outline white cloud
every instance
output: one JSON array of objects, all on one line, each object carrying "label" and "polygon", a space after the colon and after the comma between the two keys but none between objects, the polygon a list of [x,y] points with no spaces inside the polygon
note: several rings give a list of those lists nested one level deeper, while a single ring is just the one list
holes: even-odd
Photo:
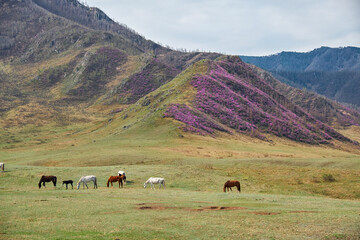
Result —
[{"label": "white cloud", "polygon": [[360,2],[356,0],[291,0],[285,1],[273,0],[164,0],[87,0],[88,5],[98,7],[116,21],[124,23],[147,38],[157,42],[177,48],[197,49],[208,51],[224,52],[229,54],[262,55],[274,53],[285,50],[296,51],[308,51],[321,46],[360,46],[359,40],[360,28]]}]

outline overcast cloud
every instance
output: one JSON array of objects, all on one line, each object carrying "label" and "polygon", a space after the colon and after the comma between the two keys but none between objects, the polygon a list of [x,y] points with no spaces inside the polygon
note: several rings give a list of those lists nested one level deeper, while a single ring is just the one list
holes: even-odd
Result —
[{"label": "overcast cloud", "polygon": [[86,3],[90,6],[99,8],[115,21],[125,24],[148,39],[176,48],[185,48],[189,50],[198,50],[244,55],[266,55],[283,51],[308,51],[323,46],[337,47],[346,46],[360,46],[360,0],[354,0],[218,0],[86,0]]}]

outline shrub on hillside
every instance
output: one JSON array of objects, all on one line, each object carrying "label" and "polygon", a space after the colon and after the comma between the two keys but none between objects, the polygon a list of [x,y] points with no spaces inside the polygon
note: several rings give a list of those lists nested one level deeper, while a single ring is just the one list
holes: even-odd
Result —
[{"label": "shrub on hillside", "polygon": [[323,174],[322,177],[325,182],[332,182],[336,181],[332,174]]}]

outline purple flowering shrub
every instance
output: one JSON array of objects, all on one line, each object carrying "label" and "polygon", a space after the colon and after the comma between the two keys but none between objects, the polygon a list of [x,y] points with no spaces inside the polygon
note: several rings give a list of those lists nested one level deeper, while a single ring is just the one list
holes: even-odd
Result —
[{"label": "purple flowering shrub", "polygon": [[171,117],[188,125],[184,130],[196,133],[205,134],[212,134],[217,130],[230,132],[219,126],[225,126],[238,132],[242,132],[260,138],[264,138],[260,133],[270,133],[280,137],[285,137],[297,141],[313,144],[321,144],[328,143],[333,138],[344,141],[352,141],[316,119],[309,114],[289,101],[283,96],[277,92],[262,79],[252,72],[248,66],[239,60],[237,61],[225,61],[221,60],[217,62],[210,62],[210,69],[206,75],[197,75],[193,77],[190,83],[196,88],[197,92],[193,101],[192,108],[185,105],[171,105],[165,113],[165,117]]},{"label": "purple flowering shrub", "polygon": [[180,71],[176,69],[159,62],[154,58],[143,70],[131,76],[117,91],[118,95],[123,102],[130,103],[135,103],[139,99],[149,93],[155,90],[164,84],[168,82],[174,78]]},{"label": "purple flowering shrub", "polygon": [[227,132],[224,128],[215,123],[210,119],[204,113],[192,110],[191,108],[184,104],[172,104],[167,110],[163,116],[173,118],[186,124],[187,126],[183,127],[182,130],[197,133],[202,135],[214,133],[214,130],[217,130]]}]

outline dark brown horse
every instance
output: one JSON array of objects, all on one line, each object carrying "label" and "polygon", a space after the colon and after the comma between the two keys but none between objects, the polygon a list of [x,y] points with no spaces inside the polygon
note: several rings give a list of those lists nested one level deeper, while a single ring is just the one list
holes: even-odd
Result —
[{"label": "dark brown horse", "polygon": [[53,183],[56,188],[57,177],[55,176],[45,176],[43,175],[40,180],[38,185],[40,190],[41,186],[42,183],[44,187],[46,187],[45,184],[45,182],[53,182]]},{"label": "dark brown horse", "polygon": [[240,193],[241,191],[240,182],[235,180],[227,180],[229,181],[225,182],[223,189],[224,192],[226,192],[226,188],[228,192],[230,188],[231,192],[232,191],[232,187],[235,187],[235,185]]},{"label": "dark brown horse", "polygon": [[119,182],[119,189],[121,184],[121,189],[123,186],[123,180],[124,176],[110,176],[107,183],[107,187],[109,187],[109,183],[111,183],[111,186],[113,186],[113,182]]}]

